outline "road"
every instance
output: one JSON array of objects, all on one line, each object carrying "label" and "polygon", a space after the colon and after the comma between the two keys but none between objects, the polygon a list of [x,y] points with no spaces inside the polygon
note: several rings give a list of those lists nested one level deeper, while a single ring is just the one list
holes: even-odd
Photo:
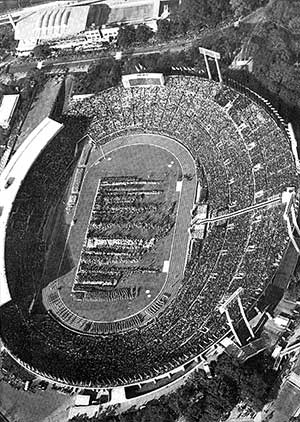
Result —
[{"label": "road", "polygon": [[[173,53],[188,49],[194,46],[198,46],[201,41],[204,37],[210,36],[218,32],[223,31],[233,25],[232,21],[219,27],[212,29],[205,29],[196,37],[187,39],[182,37],[171,41],[154,45],[137,47],[131,48],[122,52],[122,57],[135,57],[143,55],[160,54],[168,51]],[[101,60],[105,60],[110,57],[115,57],[116,50],[109,50],[103,51],[95,52],[93,56],[84,58],[80,58],[76,57],[72,58],[65,57],[43,60],[43,67],[61,67],[66,66],[72,67],[81,66],[88,63],[92,64],[101,62]],[[38,62],[36,59],[29,62],[25,62],[19,59],[14,59],[10,69],[12,73],[21,72],[27,72],[32,69],[36,68]]]},{"label": "road", "polygon": [[8,420],[2,412],[0,412],[0,422],[10,422],[9,419]]}]

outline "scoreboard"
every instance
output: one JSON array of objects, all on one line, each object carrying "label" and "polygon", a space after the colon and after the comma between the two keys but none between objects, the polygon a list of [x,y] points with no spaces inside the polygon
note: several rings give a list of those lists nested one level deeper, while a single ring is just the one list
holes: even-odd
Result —
[{"label": "scoreboard", "polygon": [[157,85],[158,86],[163,86],[164,84],[164,77],[162,73],[137,73],[135,74],[123,75],[122,77],[122,81],[124,88],[128,88],[140,86],[144,86],[144,87]]}]

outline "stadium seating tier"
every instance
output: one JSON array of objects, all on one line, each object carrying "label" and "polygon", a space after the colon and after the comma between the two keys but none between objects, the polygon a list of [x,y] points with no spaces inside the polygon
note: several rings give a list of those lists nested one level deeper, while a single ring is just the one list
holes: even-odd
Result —
[{"label": "stadium seating tier", "polygon": [[[71,101],[65,121],[66,130],[72,123],[72,131],[63,130],[42,153],[28,174],[15,201],[8,225],[6,244],[6,263],[7,277],[13,300],[1,309],[1,336],[5,344],[13,354],[32,368],[46,376],[76,385],[109,386],[132,383],[155,376],[185,363],[208,348],[228,333],[228,325],[217,309],[223,299],[242,286],[244,290],[242,300],[247,313],[251,310],[272,279],[289,242],[283,221],[281,206],[260,209],[228,220],[222,225],[209,225],[204,241],[195,244],[178,294],[156,318],[143,325],[147,317],[142,312],[124,326],[120,324],[125,333],[112,332],[110,326],[101,329],[90,323],[80,327],[87,335],[77,332],[79,322],[69,314],[62,311],[60,318],[74,321],[74,330],[67,329],[57,317],[61,304],[58,290],[49,299],[49,307],[53,306],[53,313],[30,309],[34,294],[43,284],[43,266],[47,245],[42,238],[43,226],[48,214],[66,187],[74,169],[73,162],[75,143],[86,132],[98,146],[124,134],[137,133],[156,133],[171,137],[186,146],[203,170],[208,187],[207,201],[210,211],[229,210],[235,211],[265,200],[281,192],[288,186],[297,186],[296,172],[288,138],[268,113],[246,96],[230,88],[204,79],[192,77],[170,77],[164,87],[135,88],[127,89],[117,86],[80,101]],[[232,315],[238,319],[238,313],[233,308]]]}]

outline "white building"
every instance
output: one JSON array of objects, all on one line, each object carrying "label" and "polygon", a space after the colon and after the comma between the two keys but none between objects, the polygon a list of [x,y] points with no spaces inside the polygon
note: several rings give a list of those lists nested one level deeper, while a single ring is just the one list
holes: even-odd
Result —
[{"label": "white building", "polygon": [[19,95],[18,94],[15,94],[11,95],[4,95],[1,102],[0,109],[0,125],[3,129],[7,129],[9,126],[15,110],[19,99]]},{"label": "white building", "polygon": [[120,25],[125,24],[129,24],[138,25],[143,23],[150,27],[155,31],[157,28],[157,20],[159,19],[160,7],[160,0],[107,0],[103,3],[83,6],[57,6],[53,8],[48,7],[24,17],[16,23],[15,34],[15,39],[19,41],[17,51],[21,55],[29,54],[38,43],[46,43],[55,44],[59,49],[59,44],[69,45],[73,47],[84,45],[94,45],[103,42],[110,42],[116,39]]}]

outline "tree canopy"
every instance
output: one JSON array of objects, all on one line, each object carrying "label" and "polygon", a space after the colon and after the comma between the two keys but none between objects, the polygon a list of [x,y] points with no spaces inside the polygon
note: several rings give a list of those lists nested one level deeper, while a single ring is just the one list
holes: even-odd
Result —
[{"label": "tree canopy", "polygon": [[16,41],[14,39],[14,33],[10,25],[5,25],[0,27],[0,55],[4,54],[7,51],[13,50],[14,49],[16,45]]},{"label": "tree canopy", "polygon": [[277,375],[272,369],[272,360],[268,355],[262,354],[241,365],[238,361],[223,353],[212,367],[213,379],[208,379],[203,371],[196,372],[191,379],[174,393],[149,402],[143,407],[139,409],[132,408],[120,415],[112,416],[104,415],[90,419],[85,418],[81,416],[73,418],[71,422],[173,422],[181,416],[184,416],[186,422],[218,422],[221,417],[225,417],[239,401],[243,400],[255,409],[258,410],[276,394],[278,386],[277,382]]},{"label": "tree canopy", "polygon": [[136,41],[136,33],[135,29],[133,25],[124,25],[119,28],[117,40],[118,47],[125,48],[129,47],[132,43]]},{"label": "tree canopy", "polygon": [[116,85],[120,82],[121,76],[121,70],[120,63],[112,58],[105,59],[107,60],[102,60],[100,64],[93,66],[88,73],[83,73],[76,76],[75,84],[74,88],[74,92],[81,93],[90,93],[99,91]]},{"label": "tree canopy", "polygon": [[235,17],[238,17],[243,16],[249,13],[259,7],[265,4],[267,2],[264,0],[230,0],[230,5],[234,13]]},{"label": "tree canopy", "polygon": [[137,42],[143,43],[148,41],[154,34],[151,28],[144,24],[140,24],[142,25],[138,25],[135,31],[135,37]]},{"label": "tree canopy", "polygon": [[41,44],[34,47],[33,51],[34,57],[38,58],[39,59],[44,59],[48,57],[51,51],[49,46],[46,44]]}]

